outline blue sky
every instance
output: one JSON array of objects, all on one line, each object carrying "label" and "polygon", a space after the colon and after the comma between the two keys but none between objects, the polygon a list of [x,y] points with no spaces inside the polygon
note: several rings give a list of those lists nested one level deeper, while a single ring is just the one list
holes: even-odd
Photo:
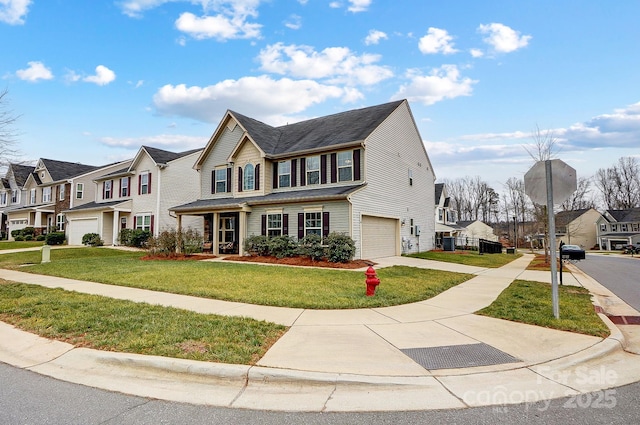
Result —
[{"label": "blue sky", "polygon": [[594,0],[445,1],[407,0],[0,0],[0,37],[3,47],[0,62],[0,87],[9,89],[9,107],[21,116],[16,126],[22,159],[50,158],[99,165],[132,157],[142,144],[174,151],[203,147],[228,108],[274,125],[407,98],[438,179],[480,176],[498,191],[509,177],[521,178],[534,162],[526,151],[536,127],[554,134],[559,150],[556,156],[575,168],[579,177],[593,175],[598,168],[612,166],[621,156],[640,156],[640,2],[629,0],[606,2]]}]

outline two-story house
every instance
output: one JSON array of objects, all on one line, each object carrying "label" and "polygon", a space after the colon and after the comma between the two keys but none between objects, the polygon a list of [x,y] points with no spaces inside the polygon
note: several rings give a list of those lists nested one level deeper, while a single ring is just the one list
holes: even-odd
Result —
[{"label": "two-story house", "polygon": [[564,211],[557,213],[555,217],[556,237],[558,246],[561,241],[567,244],[579,245],[584,249],[590,249],[598,245],[597,230],[597,223],[603,216],[593,208],[569,211]]},{"label": "two-story house", "polygon": [[435,248],[442,248],[444,245],[444,238],[457,238],[461,229],[457,224],[456,211],[452,208],[450,198],[447,193],[446,187],[444,183],[438,183],[434,185],[435,195]]},{"label": "two-story house", "polygon": [[596,221],[597,231],[597,238],[600,248],[604,250],[617,250],[622,249],[624,245],[640,243],[640,208],[632,208],[621,210],[608,210]]},{"label": "two-story house", "polygon": [[[0,189],[0,212],[1,226],[0,231],[3,237],[7,237],[10,224],[8,218],[9,212],[24,205],[27,198],[25,194],[24,186],[29,176],[33,171],[33,165],[15,164],[9,164],[4,178],[2,178],[2,186]],[[26,219],[15,219],[11,225],[14,229],[19,229],[27,225]]]},{"label": "two-story house", "polygon": [[399,255],[404,248],[406,252],[426,251],[433,247],[434,172],[407,101],[401,100],[371,107],[344,112],[277,127],[272,126],[233,111],[227,111],[193,167],[200,173],[200,194],[191,202],[175,206],[170,210],[177,215],[179,227],[187,217],[200,216],[205,220],[205,239],[210,242],[214,253],[243,253],[244,239],[252,235],[288,235],[298,239],[310,234],[327,235],[332,232],[348,234],[356,243],[356,258],[372,258]]},{"label": "two-story house", "polygon": [[29,226],[35,228],[37,234],[44,234],[51,230],[55,230],[64,226],[64,217],[62,211],[69,201],[70,184],[69,180],[74,177],[100,168],[95,166],[48,159],[39,159],[27,178],[23,187],[26,197],[21,207],[8,211],[9,231]]},{"label": "two-story house", "polygon": [[[176,217],[169,214],[169,207],[181,202],[185,202],[199,195],[199,176],[192,166],[202,149],[198,149],[177,153],[142,145],[134,158],[110,170],[105,170],[93,179],[95,194],[91,201],[71,208],[65,211],[68,222],[68,244],[73,245],[81,244],[83,236],[88,233],[97,233],[106,245],[117,245],[120,231],[124,229],[134,229],[149,230],[154,236],[164,229],[176,229]],[[184,225],[203,232],[203,221],[201,217],[193,217]]]}]

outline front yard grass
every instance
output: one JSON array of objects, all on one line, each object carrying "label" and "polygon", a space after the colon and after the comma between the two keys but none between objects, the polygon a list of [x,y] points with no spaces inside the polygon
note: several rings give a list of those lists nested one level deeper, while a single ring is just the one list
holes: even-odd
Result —
[{"label": "front yard grass", "polygon": [[[140,259],[146,253],[121,251],[102,248],[75,248],[51,250],[51,263],[40,264],[40,253],[29,252],[0,255],[0,267],[17,269],[28,272],[62,277],[222,300],[283,307],[318,309],[338,309],[379,307],[404,304],[428,299],[470,278],[474,275],[398,266],[376,270],[381,282],[374,297],[366,297],[365,273],[356,271],[283,267],[227,262],[187,261],[144,261]],[[26,263],[32,264],[24,267],[19,266]]]},{"label": "front yard grass", "polygon": [[476,314],[555,329],[602,337],[608,337],[609,330],[596,313],[589,293],[585,288],[570,286],[559,286],[559,319],[555,319],[553,312],[551,285],[539,282],[516,280],[506,289],[499,296],[491,305],[477,312]]},{"label": "front yard grass", "polygon": [[512,254],[480,254],[476,251],[455,251],[451,252],[439,251],[426,251],[421,253],[408,254],[409,257],[425,259],[467,265],[488,268],[498,268],[522,256],[520,253]]},{"label": "front yard grass", "polygon": [[144,354],[196,360],[238,364],[255,364],[275,341],[286,331],[285,327],[277,324],[245,318],[201,314],[179,309],[125,301],[32,285],[9,283],[0,279],[0,320],[44,337],[68,342],[78,347],[86,347],[102,350]]},{"label": "front yard grass", "polygon": [[44,246],[44,241],[0,241],[0,251],[4,250],[17,249],[36,247]]}]

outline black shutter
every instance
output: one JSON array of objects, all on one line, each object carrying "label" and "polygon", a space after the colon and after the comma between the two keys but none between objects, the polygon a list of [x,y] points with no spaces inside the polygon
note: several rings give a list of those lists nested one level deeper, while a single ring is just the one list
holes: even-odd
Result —
[{"label": "black shutter", "polygon": [[306,184],[306,158],[301,158],[300,161],[300,186],[305,186]]},{"label": "black shutter", "polygon": [[267,232],[267,218],[266,214],[263,214],[261,217],[261,234],[262,236],[266,236]]},{"label": "black shutter", "polygon": [[300,240],[304,238],[304,213],[299,213],[298,216],[298,240]]},{"label": "black shutter", "polygon": [[215,171],[216,170],[212,170],[211,177],[211,194],[215,194],[216,192],[215,172]]},{"label": "black shutter", "polygon": [[254,184],[255,190],[259,190],[260,188],[260,164],[257,164],[255,167],[255,186]]},{"label": "black shutter", "polygon": [[289,215],[287,214],[282,214],[282,223],[283,227],[282,232],[283,230],[283,235],[288,235],[289,231],[288,220]]},{"label": "black shutter", "polygon": [[323,237],[327,237],[328,236],[330,231],[329,220],[329,212],[323,212],[322,215],[322,227]]},{"label": "black shutter", "polygon": [[278,162],[274,162],[273,165],[273,179],[272,183],[273,189],[279,188],[278,187]]},{"label": "black shutter", "polygon": [[337,181],[337,154],[332,152],[331,157],[331,183],[336,183]]},{"label": "black shutter", "polygon": [[238,167],[238,192],[242,192],[243,190],[243,171],[242,167]]},{"label": "black shutter", "polygon": [[226,192],[231,192],[232,176],[232,168],[228,167],[227,170],[227,188]]},{"label": "black shutter", "polygon": [[360,159],[361,150],[356,148],[353,152],[353,171],[354,181],[358,181],[361,180],[361,172]]},{"label": "black shutter", "polygon": [[290,167],[291,173],[290,177],[291,179],[291,187],[293,187],[297,186],[297,159],[293,159],[292,161],[291,159],[291,169]]},{"label": "black shutter", "polygon": [[321,183],[326,185],[327,181],[327,155],[321,155]]}]

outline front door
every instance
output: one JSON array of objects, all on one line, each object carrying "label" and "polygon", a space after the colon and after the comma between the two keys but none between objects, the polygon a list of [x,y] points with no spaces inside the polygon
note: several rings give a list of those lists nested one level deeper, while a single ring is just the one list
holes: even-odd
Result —
[{"label": "front door", "polygon": [[219,253],[224,254],[238,254],[238,235],[237,230],[238,214],[225,214],[220,216],[219,223],[219,232],[218,236],[219,248]]}]

